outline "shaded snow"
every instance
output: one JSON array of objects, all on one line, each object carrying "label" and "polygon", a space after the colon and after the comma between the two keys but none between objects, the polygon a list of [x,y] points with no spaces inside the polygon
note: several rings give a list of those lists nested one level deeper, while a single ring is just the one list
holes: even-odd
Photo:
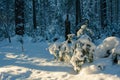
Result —
[{"label": "shaded snow", "polygon": [[[82,69],[80,73],[78,74],[76,74],[72,68],[73,67],[69,64],[64,63],[53,60],[53,56],[51,55],[47,49],[48,47],[47,42],[39,42],[33,43],[31,42],[31,38],[27,37],[24,37],[24,52],[21,52],[21,44],[18,42],[17,41],[15,36],[13,39],[12,37],[12,43],[10,44],[5,40],[1,42],[0,43],[0,80],[120,80],[120,65],[112,65],[109,59],[100,59],[96,61],[95,61],[91,64],[87,64],[82,66]],[[98,66],[104,67],[102,68],[104,69],[99,68]]]}]

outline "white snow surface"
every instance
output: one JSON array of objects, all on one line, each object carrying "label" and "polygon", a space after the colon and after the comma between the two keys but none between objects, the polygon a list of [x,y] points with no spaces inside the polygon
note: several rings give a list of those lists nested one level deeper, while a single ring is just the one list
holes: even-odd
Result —
[{"label": "white snow surface", "polygon": [[104,39],[102,43],[98,46],[97,47],[95,51],[95,56],[96,58],[100,58],[106,56],[107,51],[108,51],[113,54],[113,53],[120,54],[120,39],[116,37],[109,37],[105,39]]},{"label": "white snow surface", "polygon": [[7,39],[1,42],[0,43],[0,80],[120,80],[120,65],[113,65],[110,60],[109,58],[102,58],[97,60],[90,64],[91,63],[86,64],[82,66],[82,70],[77,74],[73,69],[72,65],[67,63],[64,63],[53,60],[53,56],[51,55],[47,49],[48,47],[48,43],[46,42],[40,42],[32,43],[31,38],[26,36],[22,39],[24,39],[24,52],[21,52],[21,44],[18,42],[17,41],[16,37],[13,37],[12,39],[12,43],[8,43]]}]

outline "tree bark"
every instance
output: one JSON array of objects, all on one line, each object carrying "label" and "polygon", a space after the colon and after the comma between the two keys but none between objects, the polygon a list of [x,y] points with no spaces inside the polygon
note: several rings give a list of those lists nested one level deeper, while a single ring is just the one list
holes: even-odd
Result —
[{"label": "tree bark", "polygon": [[81,8],[80,4],[81,4],[80,0],[76,0],[76,27],[81,21]]},{"label": "tree bark", "polygon": [[100,0],[100,4],[101,12],[100,10],[101,14],[101,27],[104,29],[107,25],[107,7],[106,0]]},{"label": "tree bark", "polygon": [[24,31],[24,0],[15,0],[15,24],[16,30],[15,31],[17,35],[22,35],[23,37]]},{"label": "tree bark", "polygon": [[9,43],[11,43],[11,37],[10,39],[9,28],[8,30],[10,22],[9,15],[9,2],[10,4],[9,0],[7,0],[6,3],[6,11],[7,9],[6,14],[6,21],[5,30]]},{"label": "tree bark", "polygon": [[36,11],[35,0],[33,0],[33,23],[34,29],[38,28],[36,26]]},{"label": "tree bark", "polygon": [[70,34],[70,26],[69,15],[67,14],[65,22],[65,40],[69,39],[68,38],[68,36],[66,35]]}]

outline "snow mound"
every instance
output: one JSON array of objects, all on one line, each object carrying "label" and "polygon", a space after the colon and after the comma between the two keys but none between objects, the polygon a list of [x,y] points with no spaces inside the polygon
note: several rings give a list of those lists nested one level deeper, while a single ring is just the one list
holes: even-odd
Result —
[{"label": "snow mound", "polygon": [[98,72],[98,70],[99,70],[97,66],[93,65],[90,65],[90,66],[83,68],[80,72],[80,74],[84,75],[85,74],[92,74]]},{"label": "snow mound", "polygon": [[97,47],[94,54],[95,56],[95,58],[100,58],[107,57],[111,54],[115,53],[120,54],[120,39],[116,37],[109,37],[105,39],[104,40],[98,47],[97,45]]},{"label": "snow mound", "polygon": [[6,53],[6,58],[13,58],[13,59],[18,57],[18,55],[13,55],[12,53],[8,53],[7,55]]}]

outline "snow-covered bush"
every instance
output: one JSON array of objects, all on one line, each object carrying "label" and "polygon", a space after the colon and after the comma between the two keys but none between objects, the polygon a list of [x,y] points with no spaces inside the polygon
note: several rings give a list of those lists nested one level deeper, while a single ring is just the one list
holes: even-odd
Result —
[{"label": "snow-covered bush", "polygon": [[63,42],[59,52],[59,55],[60,61],[69,62],[73,54],[73,49],[71,47],[71,43],[69,43],[66,41],[64,42]]},{"label": "snow-covered bush", "polygon": [[58,42],[55,43],[50,45],[49,50],[49,51],[54,57],[54,58],[58,60],[59,56],[60,46],[61,48],[61,43],[56,43]]},{"label": "snow-covered bush", "polygon": [[78,37],[84,34],[84,32],[87,27],[87,25],[82,25],[80,29],[79,29],[77,33],[77,37]]},{"label": "snow-covered bush", "polygon": [[53,56],[54,54],[55,59],[57,59],[59,61],[69,62],[73,54],[73,52],[72,45],[74,41],[72,41],[72,39],[74,36],[74,34],[70,34],[69,33],[68,38],[66,41],[62,42],[56,42],[49,46],[49,51]]},{"label": "snow-covered bush", "polygon": [[86,34],[86,32],[88,32],[93,35],[93,33],[88,27],[87,29],[87,24],[83,24],[79,30],[77,32],[77,36],[78,38],[81,37],[81,36]]},{"label": "snow-covered bush", "polygon": [[73,55],[70,61],[70,62],[73,66],[75,71],[79,72],[81,68],[82,64],[86,63],[87,62],[92,62],[93,60],[93,54],[95,50],[96,46],[95,46],[93,42],[92,44],[92,39],[87,35],[85,31],[90,31],[88,32],[92,33],[90,29],[87,28],[87,24],[83,24],[85,25],[82,25],[80,29],[79,29],[77,33],[77,38],[79,38],[75,41],[74,42],[72,45],[73,51],[74,49]]},{"label": "snow-covered bush", "polygon": [[116,59],[119,57],[120,53],[120,39],[116,37],[109,37],[105,39],[104,39],[102,43],[99,45],[97,47],[95,51],[94,56],[96,59],[109,57],[110,58],[114,61],[112,62],[117,62],[115,61],[119,59]]},{"label": "snow-covered bush", "polygon": [[72,56],[73,52],[72,47],[71,49],[71,44],[68,43],[68,41],[64,41],[66,42],[57,43],[57,42],[51,45],[50,44],[49,51],[53,56],[54,54],[55,59],[59,61],[69,62]]},{"label": "snow-covered bush", "polygon": [[49,50],[52,55],[54,55],[55,59],[57,59],[59,61],[70,62],[73,66],[75,71],[79,72],[81,68],[82,64],[86,63],[87,62],[92,62],[93,60],[93,54],[96,46],[93,44],[91,38],[87,35],[85,33],[86,28],[87,30],[87,25],[82,25],[81,28],[77,33],[77,40],[75,40],[73,39],[75,35],[76,34],[69,34],[68,37],[67,41],[59,43],[57,43],[57,42],[51,45],[50,44]]},{"label": "snow-covered bush", "polygon": [[96,47],[91,41],[90,37],[86,35],[82,35],[74,44],[72,47],[73,47],[73,51],[74,49],[73,55],[70,62],[73,66],[75,71],[79,72],[81,68],[82,64],[83,64],[87,62],[92,62],[93,60],[93,54]]},{"label": "snow-covered bush", "polygon": [[[94,43],[92,43],[92,39],[87,35],[85,31],[87,26],[85,25],[83,25],[79,31],[78,30],[77,35],[75,39],[72,38],[76,35],[72,34],[69,34],[68,37],[67,41],[62,42],[60,43],[56,43],[52,44],[49,48],[50,53],[54,55],[57,60],[65,62],[68,62],[72,64],[75,71],[78,72],[81,70],[83,64],[88,63],[94,62],[93,63],[93,64],[96,63],[96,68],[101,69],[99,70],[103,70],[108,66],[107,64],[106,66],[107,62],[109,62],[108,64],[115,63],[116,63],[120,64],[120,39],[116,37],[109,37],[105,39],[104,39],[102,43],[96,47]],[[97,64],[97,61],[106,59],[107,61],[105,64],[104,66],[104,64],[98,64],[102,62],[98,62]]]},{"label": "snow-covered bush", "polygon": [[74,53],[70,61],[70,62],[73,66],[75,71],[79,72],[81,68],[81,65],[84,64],[85,57],[84,54],[83,54],[81,49],[80,48],[76,48],[74,51]]}]

